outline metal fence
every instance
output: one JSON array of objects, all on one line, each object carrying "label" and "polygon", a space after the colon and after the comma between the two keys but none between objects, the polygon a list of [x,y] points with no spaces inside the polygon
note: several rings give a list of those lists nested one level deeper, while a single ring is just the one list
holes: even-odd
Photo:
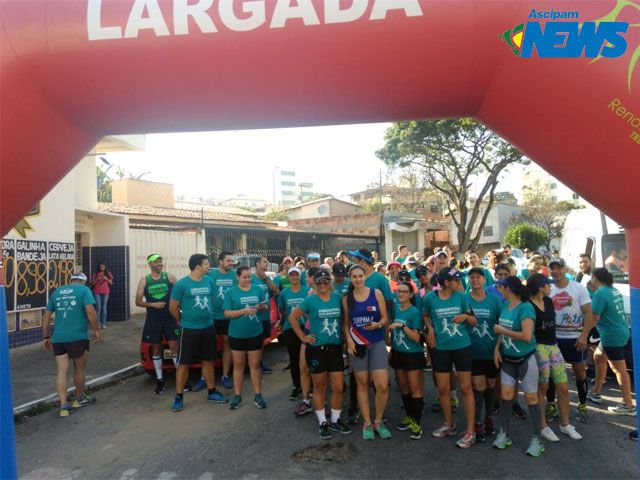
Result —
[{"label": "metal fence", "polygon": [[[228,250],[237,255],[257,254],[265,257],[272,263],[279,264],[284,256],[305,256],[312,251],[320,254],[322,258],[330,256],[334,257],[339,250],[353,250],[359,248],[366,248],[379,251],[383,246],[379,244],[377,238],[370,237],[346,236],[324,233],[275,231],[271,230],[256,230],[206,229],[206,242],[207,252],[214,260],[222,250]],[[243,233],[246,237],[243,241]]]}]

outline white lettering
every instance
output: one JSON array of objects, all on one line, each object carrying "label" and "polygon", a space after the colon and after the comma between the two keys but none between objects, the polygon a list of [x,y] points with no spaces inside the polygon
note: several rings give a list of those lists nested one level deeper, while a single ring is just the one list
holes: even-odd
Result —
[{"label": "white lettering", "polygon": [[301,18],[305,25],[318,25],[320,22],[316,12],[310,0],[297,0],[297,6],[291,6],[291,0],[277,1],[270,26],[272,28],[283,28],[288,19]]},{"label": "white lettering", "polygon": [[393,10],[402,9],[407,17],[422,16],[423,14],[418,0],[376,0],[371,11],[370,20],[381,20],[385,19],[388,11]]},{"label": "white lettering", "polygon": [[101,4],[102,0],[88,0],[87,9],[87,16],[88,38],[90,40],[105,40],[122,38],[122,30],[120,26],[103,27],[101,24]]},{"label": "white lettering", "polygon": [[[153,29],[156,36],[167,36],[171,34],[165,22],[157,0],[136,0],[131,10],[127,23],[124,36],[126,38],[133,38],[138,37],[139,31],[145,29]],[[143,17],[145,10],[147,11],[149,17]]]},{"label": "white lettering", "polygon": [[368,0],[353,0],[351,6],[345,9],[340,9],[340,1],[325,1],[324,18],[326,24],[351,22],[356,20],[362,16],[365,12],[368,4]]},{"label": "white lettering", "polygon": [[250,17],[243,19],[237,17],[233,9],[234,0],[220,0],[219,5],[219,12],[220,18],[226,27],[235,31],[247,31],[255,29],[266,22],[265,5],[263,0],[243,2],[243,13],[251,13]]},{"label": "white lettering", "polygon": [[177,35],[185,35],[189,33],[188,19],[189,15],[193,18],[202,33],[213,33],[217,32],[214,22],[206,11],[212,6],[214,0],[202,0],[197,3],[189,5],[187,0],[174,0],[173,8],[174,18],[174,33]]}]

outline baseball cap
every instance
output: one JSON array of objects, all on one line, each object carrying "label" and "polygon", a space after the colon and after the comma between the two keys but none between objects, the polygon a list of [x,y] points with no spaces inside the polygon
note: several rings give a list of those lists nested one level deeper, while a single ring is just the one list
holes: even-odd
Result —
[{"label": "baseball cap", "polygon": [[556,264],[560,267],[564,267],[566,266],[566,262],[561,258],[558,257],[551,259],[548,264],[549,268],[550,267],[554,264]]},{"label": "baseball cap", "polygon": [[350,251],[349,254],[350,256],[358,258],[366,262],[371,265],[374,263],[371,251],[370,250],[365,248],[361,248],[353,251]]},{"label": "baseball cap", "polygon": [[542,288],[546,285],[551,285],[556,283],[555,281],[549,278],[542,274],[538,273],[535,273],[530,275],[527,279],[527,286],[532,294],[535,294]]},{"label": "baseball cap", "polygon": [[87,277],[83,272],[79,272],[71,275],[70,280],[84,281],[86,282],[87,281]]},{"label": "baseball cap", "polygon": [[301,275],[301,270],[299,268],[295,267],[291,267],[288,271],[287,275],[291,275],[293,273],[298,273],[296,274]]},{"label": "baseball cap", "polygon": [[312,252],[307,255],[307,259],[310,260],[320,260],[320,254],[318,253]]},{"label": "baseball cap", "polygon": [[162,258],[163,257],[159,254],[155,253],[151,254],[147,257],[147,263],[150,263]]},{"label": "baseball cap", "polygon": [[392,261],[387,264],[387,269],[388,269],[392,266],[396,266],[400,268],[402,268],[402,265],[397,261]]},{"label": "baseball cap", "polygon": [[287,262],[293,263],[293,261],[292,257],[288,256],[285,256],[282,261],[283,264]]},{"label": "baseball cap", "polygon": [[411,275],[409,271],[404,270],[400,272],[399,271],[398,278],[399,282],[400,280],[404,279],[407,281],[411,281],[413,280]]},{"label": "baseball cap", "polygon": [[416,275],[416,276],[427,275],[428,275],[429,272],[427,267],[424,265],[420,265],[415,269]]},{"label": "baseball cap", "polygon": [[462,275],[460,271],[456,269],[449,267],[444,267],[438,271],[438,282],[441,283],[446,280],[461,279]]},{"label": "baseball cap", "polygon": [[333,265],[332,270],[334,276],[338,277],[342,277],[346,276],[347,272],[347,267],[343,264],[338,262]]},{"label": "baseball cap", "polygon": [[327,271],[323,269],[319,269],[314,275],[314,281],[317,282],[321,279],[326,279],[324,278],[331,280],[331,276]]},{"label": "baseball cap", "polygon": [[418,263],[415,257],[411,256],[407,257],[405,264],[406,263],[412,265],[416,265]]},{"label": "baseball cap", "polygon": [[440,251],[433,256],[436,258],[437,258],[441,256],[443,256],[448,257],[447,253],[444,251]]},{"label": "baseball cap", "polygon": [[468,275],[472,275],[470,274],[475,273],[482,275],[484,278],[485,274],[485,273],[483,269],[479,267],[474,267],[470,269],[469,268]]}]

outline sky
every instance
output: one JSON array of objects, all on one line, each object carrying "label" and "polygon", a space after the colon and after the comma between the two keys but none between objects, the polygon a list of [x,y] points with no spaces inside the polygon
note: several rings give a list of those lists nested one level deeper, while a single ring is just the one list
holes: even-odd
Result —
[{"label": "sky", "polygon": [[[383,146],[385,131],[390,123],[335,126],[192,133],[152,134],[146,136],[146,150],[141,152],[121,152],[102,155],[111,163],[135,175],[149,171],[142,179],[174,184],[174,195],[222,199],[236,197],[240,194],[250,198],[260,198],[271,202],[273,198],[273,172],[276,167],[296,170],[297,182],[314,182],[314,192],[331,194],[338,198],[348,199],[348,194],[363,190],[373,183],[378,184],[380,171],[383,170],[383,181],[393,178],[384,165],[375,155],[375,151]],[[511,191],[519,197],[522,186],[521,169],[514,169],[501,183],[497,191]]]}]

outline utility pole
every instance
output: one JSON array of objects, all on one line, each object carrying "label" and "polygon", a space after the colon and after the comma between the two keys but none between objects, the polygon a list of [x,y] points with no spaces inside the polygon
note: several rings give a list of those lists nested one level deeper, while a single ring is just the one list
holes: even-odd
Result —
[{"label": "utility pole", "polygon": [[379,258],[383,258],[380,251],[380,247],[382,243],[384,236],[384,219],[382,205],[383,190],[382,179],[382,168],[379,171],[379,214],[379,226],[378,245],[377,249],[378,249]]}]

